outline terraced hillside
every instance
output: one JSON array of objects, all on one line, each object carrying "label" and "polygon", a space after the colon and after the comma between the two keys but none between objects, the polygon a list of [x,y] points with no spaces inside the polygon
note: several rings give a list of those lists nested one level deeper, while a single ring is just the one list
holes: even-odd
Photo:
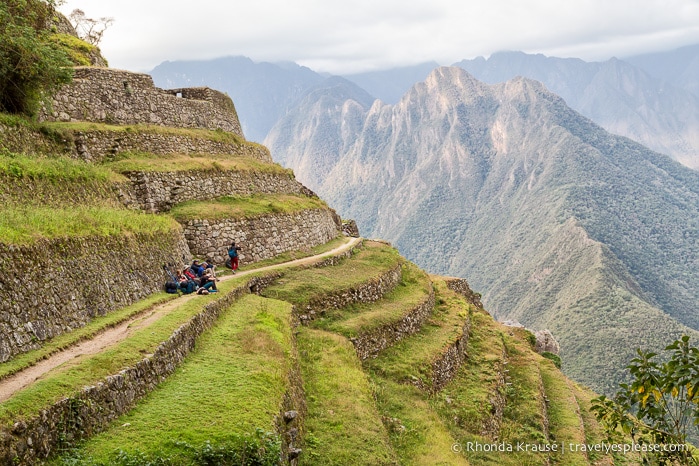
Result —
[{"label": "terraced hillside", "polygon": [[[210,89],[160,90],[144,75],[90,67],[77,69],[75,83],[57,93],[39,122],[0,114],[0,326],[0,464],[160,465],[294,464],[603,464],[611,458],[535,451],[543,446],[600,442],[599,429],[586,409],[592,394],[564,377],[550,361],[533,352],[533,335],[496,324],[463,279],[429,276],[384,242],[344,238],[337,214],[284,169],[273,163],[266,148],[244,140],[231,99]],[[179,267],[197,257],[221,264],[228,244],[235,239],[242,247],[242,273],[221,275],[217,294],[181,296],[163,293],[163,264]],[[515,448],[512,452],[492,451],[499,445]]]}]

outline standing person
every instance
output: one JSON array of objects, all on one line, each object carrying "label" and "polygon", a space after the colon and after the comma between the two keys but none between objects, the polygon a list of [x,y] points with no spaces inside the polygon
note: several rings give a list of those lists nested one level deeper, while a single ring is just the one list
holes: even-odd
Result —
[{"label": "standing person", "polygon": [[230,259],[231,268],[234,274],[238,268],[239,256],[238,252],[243,248],[236,246],[235,240],[231,245],[228,250],[228,254]]}]

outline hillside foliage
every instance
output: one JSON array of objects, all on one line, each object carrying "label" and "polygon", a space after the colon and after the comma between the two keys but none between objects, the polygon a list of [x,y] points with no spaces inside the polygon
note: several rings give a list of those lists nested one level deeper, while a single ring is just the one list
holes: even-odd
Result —
[{"label": "hillside foliage", "polygon": [[69,67],[72,63],[69,58],[51,38],[51,20],[55,12],[53,0],[46,1],[36,0],[7,0],[0,3],[0,110],[11,113],[32,115],[38,110],[43,93],[50,91],[65,83],[69,82],[72,76],[72,71]]}]

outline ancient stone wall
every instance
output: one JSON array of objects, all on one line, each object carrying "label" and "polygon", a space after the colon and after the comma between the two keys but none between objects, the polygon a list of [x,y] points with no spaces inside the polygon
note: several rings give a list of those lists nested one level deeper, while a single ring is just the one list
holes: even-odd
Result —
[{"label": "ancient stone wall", "polygon": [[0,245],[0,363],[17,354],[39,348],[44,340],[85,325],[94,317],[131,304],[163,288],[165,277],[160,265],[167,263],[180,263],[183,257],[192,257],[179,229],[167,234],[141,234],[116,237],[96,237],[41,240],[31,245]]},{"label": "ancient stone wall", "polygon": [[397,342],[408,336],[418,332],[432,312],[435,304],[435,295],[433,289],[425,300],[417,305],[403,316],[403,318],[397,322],[385,325],[349,340],[354,344],[358,356],[361,360],[365,360],[369,358],[375,358],[380,351],[393,345]]},{"label": "ancient stone wall", "polygon": [[432,363],[429,379],[427,383],[417,377],[407,381],[426,391],[433,394],[441,390],[448,382],[452,380],[457,371],[466,359],[466,352],[470,331],[470,319],[466,319],[464,325],[461,330],[461,335],[452,342]]},{"label": "ancient stone wall", "polygon": [[206,154],[236,156],[247,156],[264,162],[273,163],[272,159],[268,149],[262,145],[245,141],[236,142],[185,134],[165,133],[145,129],[137,131],[109,131],[105,130],[77,131],[70,133],[73,139],[66,142],[66,151],[73,157],[95,162],[100,162],[107,158],[116,156],[123,152],[134,151],[146,152],[159,155],[178,154]]},{"label": "ancient stone wall", "polygon": [[239,262],[241,266],[276,256],[284,252],[310,248],[328,242],[339,234],[339,226],[336,222],[336,213],[329,209],[313,209],[290,213],[271,214],[252,218],[220,220],[193,220],[184,225],[184,234],[192,254],[197,257],[211,260],[216,264],[223,264],[227,258],[227,249],[233,241],[243,248],[240,253]]},{"label": "ancient stone wall", "polygon": [[400,281],[402,276],[402,262],[375,278],[348,289],[340,289],[314,299],[303,308],[298,309],[300,323],[307,323],[314,319],[328,309],[339,309],[353,303],[368,303],[378,301],[387,293],[394,289]]},{"label": "ancient stone wall", "polygon": [[[193,348],[198,337],[216,321],[221,312],[232,305],[235,300],[252,289],[262,289],[277,278],[280,274],[269,274],[262,277],[252,278],[246,283],[206,306],[203,311],[175,331],[169,339],[159,345],[154,354],[92,386],[86,387],[78,393],[68,397],[45,409],[36,417],[18,422],[11,427],[3,427],[0,431],[0,464],[35,465],[39,458],[45,458],[60,446],[70,446],[103,430],[116,418],[132,409],[137,401],[154,389],[158,384],[171,374]],[[291,383],[297,383],[293,376],[289,375]],[[296,391],[302,390],[298,387],[291,387]]]},{"label": "ancient stone wall", "polygon": [[132,183],[134,195],[138,201],[140,208],[148,212],[164,212],[169,210],[174,204],[192,200],[206,200],[226,196],[246,196],[254,194],[293,194],[311,196],[316,195],[296,180],[291,173],[278,172],[224,171],[192,171],[183,172],[136,172],[126,173]]},{"label": "ancient stone wall", "polygon": [[232,101],[222,93],[210,89],[167,91],[155,87],[150,75],[106,68],[88,67],[76,67],[73,82],[58,90],[49,105],[40,115],[40,119],[54,121],[86,121],[125,125],[142,123],[173,127],[218,129],[244,136]]}]

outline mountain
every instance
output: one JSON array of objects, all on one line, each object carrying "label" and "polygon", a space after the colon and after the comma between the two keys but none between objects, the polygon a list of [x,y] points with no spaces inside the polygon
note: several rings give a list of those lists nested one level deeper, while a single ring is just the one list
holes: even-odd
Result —
[{"label": "mountain", "polygon": [[669,51],[645,54],[627,58],[624,60],[644,70],[654,76],[686,90],[699,97],[699,44],[696,44]]},{"label": "mountain", "polygon": [[[492,55],[488,60],[481,57],[473,60],[464,60],[454,65],[466,69],[478,79],[488,83],[504,82],[517,76],[522,76],[540,81],[549,89],[563,98],[571,107],[613,133],[628,137],[656,151],[667,154],[691,168],[699,168],[699,95],[680,85],[680,80],[668,81],[661,76],[648,70],[660,69],[660,63],[636,59],[648,65],[642,68],[625,61],[614,59],[598,63],[590,63],[577,59],[567,59],[525,54],[521,52],[503,52]],[[667,62],[681,63],[680,57],[673,55],[664,56]],[[681,68],[691,76],[691,65],[686,65]]]},{"label": "mountain", "polygon": [[[300,180],[332,203],[343,215],[354,217],[365,234],[391,240],[405,256],[431,271],[467,277],[497,317],[518,320],[529,327],[551,329],[560,342],[566,373],[604,393],[613,391],[636,347],[660,347],[682,332],[696,336],[699,320],[695,314],[699,293],[695,285],[699,278],[699,174],[626,138],[613,135],[576,112],[538,82],[520,77],[494,86],[479,81],[458,66],[435,69],[425,82],[416,84],[396,105],[334,100],[318,90],[306,96],[272,131],[265,142],[280,162],[294,169]],[[326,146],[342,152],[319,159]],[[281,128],[294,128],[292,136]],[[319,121],[332,129],[320,129]]]},{"label": "mountain", "polygon": [[257,63],[246,57],[225,57],[219,59],[200,61],[167,61],[157,66],[150,72],[156,85],[163,88],[174,88],[206,86],[220,90],[228,94],[234,100],[238,115],[245,115],[241,119],[244,133],[249,140],[261,142],[269,130],[285,112],[287,108],[307,89],[326,78],[309,69],[290,62],[273,64],[265,62]]}]

